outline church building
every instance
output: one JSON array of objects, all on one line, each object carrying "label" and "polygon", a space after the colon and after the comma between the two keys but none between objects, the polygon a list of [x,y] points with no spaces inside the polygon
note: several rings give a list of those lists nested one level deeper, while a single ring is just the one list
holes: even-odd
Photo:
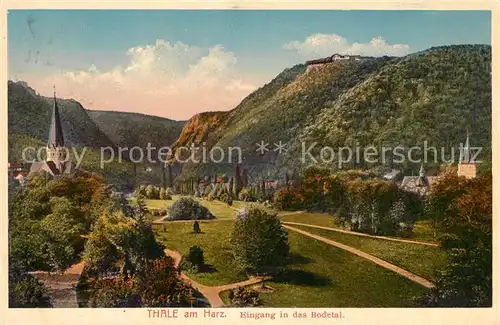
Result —
[{"label": "church building", "polygon": [[42,171],[46,172],[53,176],[65,174],[70,174],[76,170],[75,166],[69,159],[68,155],[69,151],[65,146],[64,138],[60,116],[59,110],[56,97],[55,90],[54,91],[54,95],[52,115],[47,145],[47,156],[46,161],[32,163],[29,175]]},{"label": "church building", "polygon": [[[405,176],[400,186],[403,189],[408,191],[417,193],[423,196],[427,195],[435,182],[438,181],[440,176],[427,176],[425,172],[423,162],[418,176]],[[457,175],[460,177],[465,177],[469,179],[477,177],[477,167],[472,154],[472,153],[468,131],[466,141],[460,152],[460,157],[458,165]]]}]

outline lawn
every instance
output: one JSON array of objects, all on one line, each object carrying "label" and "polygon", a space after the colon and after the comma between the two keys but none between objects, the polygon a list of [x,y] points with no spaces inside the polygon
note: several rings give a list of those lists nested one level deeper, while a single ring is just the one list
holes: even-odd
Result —
[{"label": "lawn", "polygon": [[[289,232],[289,238],[291,249],[291,262],[284,271],[282,275],[266,284],[274,289],[274,293],[260,294],[264,307],[415,307],[414,297],[419,297],[426,292],[425,288],[375,264],[345,251],[293,232]],[[220,294],[223,300],[227,302],[228,293],[224,292]]]},{"label": "lawn", "polygon": [[[281,220],[287,222],[295,222],[334,228],[349,229],[340,226],[340,223],[336,217],[325,213],[298,212],[300,213],[286,212],[283,211],[278,214]],[[416,222],[412,236],[404,239],[409,239],[421,241],[435,242],[434,232],[431,221],[426,220],[420,220]],[[401,237],[393,237],[397,239]]]},{"label": "lawn", "polygon": [[[168,200],[150,199],[145,199],[144,201],[148,209],[152,210],[159,209],[166,209],[172,205],[180,196],[174,195],[173,197],[172,195],[172,200]],[[137,199],[133,198],[129,200],[132,205],[135,205]]]},{"label": "lawn", "polygon": [[227,219],[234,220],[237,214],[237,208],[234,208],[230,206],[223,202],[216,200],[209,201],[201,198],[200,203],[210,210],[211,213],[216,216],[217,219],[221,219],[222,220]]},{"label": "lawn", "polygon": [[410,238],[418,240],[434,242],[438,240],[435,238],[441,235],[438,232],[435,237],[435,231],[431,221],[429,220],[420,220],[416,222],[416,223],[413,230],[413,236]]},{"label": "lawn", "polygon": [[[412,297],[422,294],[426,289],[392,272],[354,255],[339,249],[295,233],[289,231],[289,239],[291,247],[291,261],[281,276],[267,284],[275,289],[274,293],[261,295],[265,307],[406,307],[413,306]],[[204,249],[206,263],[211,266],[210,272],[188,275],[195,280],[209,286],[221,285],[244,280],[246,276],[238,272],[232,256],[229,240],[233,221],[225,220],[214,222],[201,222],[202,234],[193,234],[191,223],[168,223],[154,226],[157,238],[169,248],[184,253],[193,245],[198,245]]]},{"label": "lawn", "polygon": [[210,222],[199,221],[202,233],[198,234],[193,233],[192,223],[186,222],[172,222],[161,225],[153,225],[158,240],[166,244],[167,248],[178,251],[185,255],[191,246],[196,245],[200,246],[204,251],[205,262],[209,265],[209,272],[188,275],[195,280],[205,285],[212,286],[222,285],[245,280],[246,276],[238,272],[231,252],[229,240],[233,225],[233,221],[229,220]]},{"label": "lawn", "polygon": [[[266,284],[276,289],[272,294],[260,294],[265,307],[414,307],[413,297],[422,295],[426,289],[411,281],[362,258],[337,248],[296,233],[289,231],[289,238],[291,249],[291,260],[282,275]],[[204,285],[213,286],[222,285],[245,280],[247,275],[239,272],[231,252],[230,239],[236,209],[251,204],[237,201],[231,207],[219,201],[200,200],[220,220],[213,222],[200,222],[202,234],[193,234],[191,222],[172,222],[154,226],[157,238],[169,248],[185,254],[191,246],[197,245],[203,248],[206,262],[209,266],[205,272],[188,275]],[[345,243],[384,259],[425,277],[430,277],[434,263],[440,260],[440,252],[437,248],[397,243],[337,233],[325,230],[326,234],[318,234],[340,241],[345,239]],[[325,214],[299,213],[280,217],[282,220],[328,226],[334,226],[334,217]],[[311,232],[317,233],[318,229],[301,227]],[[328,236],[344,235],[343,239]],[[221,293],[222,298],[227,299],[227,293]],[[423,264],[418,261],[428,261]]]},{"label": "lawn", "polygon": [[359,236],[341,233],[333,231],[313,228],[305,226],[292,226],[356,248],[360,250],[385,260],[423,277],[430,280],[435,280],[435,271],[445,264],[446,260],[446,254],[441,248],[437,247],[399,242],[390,241]]},{"label": "lawn", "polygon": [[336,218],[332,216],[325,213],[319,213],[301,212],[297,213],[291,212],[280,212],[278,215],[282,221],[292,222],[303,223],[314,225],[329,227],[333,227],[340,228]]},{"label": "lawn", "polygon": [[174,198],[171,200],[164,200],[148,199],[144,200],[148,209],[150,210],[159,209],[167,209],[175,202],[176,198],[172,197]]}]

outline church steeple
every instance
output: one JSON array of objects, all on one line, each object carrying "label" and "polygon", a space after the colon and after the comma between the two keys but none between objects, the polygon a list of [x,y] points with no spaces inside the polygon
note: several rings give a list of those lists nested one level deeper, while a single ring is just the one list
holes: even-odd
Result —
[{"label": "church steeple", "polygon": [[421,166],[419,171],[419,175],[420,177],[424,177],[426,176],[424,168],[424,165],[422,161]]},{"label": "church steeple", "polygon": [[458,166],[458,173],[457,171],[458,176],[463,176],[467,178],[475,178],[477,174],[477,167],[473,158],[470,143],[469,135],[469,131],[467,128],[467,135],[466,140],[461,152],[460,156],[460,160]]},{"label": "church steeple", "polygon": [[471,151],[469,135],[469,131],[467,128],[467,134],[466,139],[461,156],[460,162],[463,163],[473,163],[471,155]]},{"label": "church steeple", "polygon": [[59,111],[57,103],[55,89],[54,85],[54,99],[53,104],[52,117],[49,134],[47,146],[49,148],[64,147],[64,140],[60,118]]},{"label": "church steeple", "polygon": [[419,171],[419,175],[416,181],[416,186],[421,187],[425,187],[429,185],[428,181],[424,168],[424,164],[422,161],[421,166]]},{"label": "church steeple", "polygon": [[60,119],[59,111],[56,98],[55,89],[54,85],[54,99],[53,106],[52,117],[49,134],[47,145],[47,161],[51,161],[57,164],[61,163],[65,161],[67,156],[66,151],[62,129],[62,125]]}]

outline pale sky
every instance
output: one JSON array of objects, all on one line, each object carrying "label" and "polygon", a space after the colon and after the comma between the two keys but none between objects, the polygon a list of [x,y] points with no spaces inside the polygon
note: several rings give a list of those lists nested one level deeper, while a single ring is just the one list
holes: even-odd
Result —
[{"label": "pale sky", "polygon": [[491,44],[490,13],[483,11],[289,11],[222,10],[177,11],[103,10],[15,10],[8,13],[8,44],[9,79],[26,81],[30,86],[43,95],[50,96],[56,84],[58,97],[75,99],[88,109],[128,111],[186,121],[197,112],[232,109],[246,96],[269,81],[284,69],[307,60],[326,56],[337,52],[375,56],[387,55],[402,56],[434,46],[454,44]]}]

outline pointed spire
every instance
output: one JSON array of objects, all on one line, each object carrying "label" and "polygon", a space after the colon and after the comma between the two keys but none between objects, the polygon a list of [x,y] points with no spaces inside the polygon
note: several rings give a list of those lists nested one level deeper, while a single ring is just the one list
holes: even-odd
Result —
[{"label": "pointed spire", "polygon": [[469,133],[469,129],[467,127],[466,134],[467,134],[465,143],[462,150],[460,162],[463,163],[470,163],[471,161],[471,152],[470,141],[469,137],[470,137]]},{"label": "pointed spire", "polygon": [[424,166],[423,162],[422,161],[421,165],[418,178],[416,181],[416,186],[421,187],[429,186],[428,185],[428,181],[425,173]]},{"label": "pointed spire", "polygon": [[52,117],[49,134],[47,146],[49,147],[64,147],[64,141],[61,122],[60,119],[59,111],[56,98],[55,85],[54,86],[54,92]]},{"label": "pointed spire", "polygon": [[426,176],[424,168],[424,165],[422,161],[420,169],[419,174],[420,177],[424,177]]}]

